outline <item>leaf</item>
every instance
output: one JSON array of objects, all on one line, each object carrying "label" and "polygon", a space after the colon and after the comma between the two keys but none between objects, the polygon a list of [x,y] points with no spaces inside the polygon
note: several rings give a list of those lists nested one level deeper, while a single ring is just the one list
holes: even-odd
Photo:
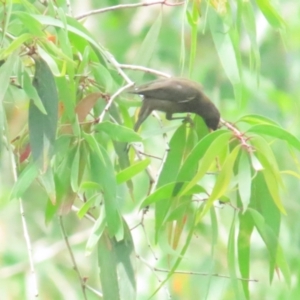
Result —
[{"label": "leaf", "polygon": [[281,127],[269,124],[261,124],[252,127],[246,132],[253,132],[258,134],[262,134],[281,139],[281,140],[285,141],[291,146],[300,151],[300,141],[293,135],[287,131],[282,128]]},{"label": "leaf", "polygon": [[175,132],[172,137],[169,144],[170,150],[168,153],[166,160],[164,164],[161,172],[158,179],[157,188],[162,186],[175,180],[179,170],[185,147],[186,133],[186,129],[185,125],[180,125]]},{"label": "leaf", "polygon": [[[135,56],[134,63],[137,65],[149,66],[148,65],[156,47],[156,43],[158,39],[159,33],[161,28],[162,20],[162,11],[160,10],[156,18],[147,34],[144,39],[141,46]],[[142,76],[135,73],[136,74],[133,74],[135,81],[138,81],[138,76]]]},{"label": "leaf", "polygon": [[[243,214],[239,212],[239,229],[237,242],[238,260],[239,268],[242,278],[249,278],[250,274],[250,254],[251,240],[251,236],[253,231],[254,225],[252,218],[249,212],[247,211]],[[247,299],[250,299],[249,290],[249,280],[244,280],[246,281],[242,281],[243,290],[245,295]]]},{"label": "leaf", "polygon": [[267,20],[268,20],[269,24],[275,28],[283,28],[285,25],[285,23],[283,19],[270,3],[270,0],[256,0],[256,2],[261,11],[264,15]]},{"label": "leaf", "polygon": [[238,182],[238,187],[239,193],[243,207],[243,212],[245,212],[250,202],[251,192],[251,170],[247,153],[245,151],[241,151],[241,154],[239,159],[238,172],[237,176]]},{"label": "leaf", "polygon": [[232,35],[230,35],[230,30],[231,30],[219,16],[219,15],[212,10],[211,9],[209,19],[210,29],[215,46],[222,65],[227,76],[233,85],[235,90],[236,98],[240,99],[241,88],[241,84],[240,65],[239,60],[241,59],[236,55],[238,55],[234,48],[234,39]]},{"label": "leaf", "polygon": [[123,237],[123,230],[120,216],[119,211],[119,206],[117,200],[117,186],[116,179],[114,173],[114,168],[106,151],[101,145],[97,143],[95,139],[92,135],[84,134],[84,137],[90,149],[91,149],[89,157],[90,157],[90,169],[91,175],[94,181],[98,183],[101,187],[103,192],[104,203],[107,223],[109,232],[111,236],[115,236],[119,239]]},{"label": "leaf", "polygon": [[176,196],[184,196],[197,194],[202,193],[206,193],[205,189],[199,185],[196,185],[192,188],[187,191],[187,193],[183,193],[181,192],[185,190],[185,187],[190,183],[186,182],[172,182],[161,187],[152,193],[142,202],[141,207],[145,207],[151,204],[156,203],[160,201],[169,199]]},{"label": "leaf", "polygon": [[205,206],[203,210],[199,216],[198,221],[206,214],[212,205],[214,201],[218,199],[225,194],[230,183],[233,174],[233,170],[234,164],[241,147],[241,145],[237,145],[232,151],[226,159],[220,173],[219,174],[210,196],[206,202]]},{"label": "leaf", "polygon": [[97,219],[92,228],[91,233],[88,239],[85,250],[85,254],[86,256],[90,255],[94,248],[98,243],[104,232],[106,224],[105,215],[104,217],[103,209],[100,213],[99,217]]},{"label": "leaf", "polygon": [[109,135],[112,140],[122,142],[137,142],[142,141],[142,138],[135,132],[133,130],[123,126],[107,121],[105,121],[95,126],[98,131],[102,131]]},{"label": "leaf", "polygon": [[58,96],[54,79],[49,67],[44,60],[37,56],[34,57],[35,63],[35,73],[33,81],[33,85],[36,89],[39,96],[46,111],[47,115],[43,114],[34,103],[31,99],[29,106],[29,134],[30,142],[33,158],[36,161],[40,159],[45,163],[45,156],[50,159],[53,149],[56,135],[58,111]]},{"label": "leaf", "polygon": [[87,96],[80,100],[76,106],[75,111],[78,117],[78,120],[80,123],[84,121],[91,110],[95,105],[97,101],[103,94],[98,92],[94,93],[92,93],[87,95]]},{"label": "leaf", "polygon": [[135,273],[136,265],[133,241],[130,231],[126,223],[124,222],[125,233],[124,240],[118,241],[114,238],[110,238],[108,234],[105,231],[98,244],[98,261],[100,272],[100,277],[104,300],[119,300],[136,299],[136,282]]},{"label": "leaf", "polygon": [[5,59],[9,56],[12,55],[13,52],[18,49],[26,42],[34,38],[34,35],[27,33],[25,33],[19,36],[10,43],[8,47],[4,48],[0,51],[0,60],[4,60]]},{"label": "leaf", "polygon": [[245,299],[245,297],[241,290],[240,286],[240,282],[235,278],[237,278],[236,269],[236,257],[235,236],[236,216],[235,214],[233,217],[228,240],[227,257],[229,272],[233,289],[233,291],[235,295],[235,299]]},{"label": "leaf", "polygon": [[36,89],[35,88],[32,84],[31,80],[27,72],[25,71],[23,74],[23,88],[29,98],[30,99],[32,100],[34,104],[41,112],[42,113],[46,115],[47,113],[41,100]]},{"label": "leaf", "polygon": [[253,114],[249,114],[251,115],[246,115],[241,117],[236,123],[240,122],[244,122],[249,124],[252,125],[263,124],[267,124],[271,125],[278,126],[278,123],[264,116]]},{"label": "leaf", "polygon": [[26,166],[26,167],[20,174],[14,186],[11,194],[10,199],[16,199],[22,197],[23,195],[38,175],[38,170],[35,164],[30,164]]},{"label": "leaf", "polygon": [[54,179],[54,175],[52,169],[53,168],[48,168],[45,173],[41,174],[39,177],[39,179],[41,183],[45,189],[50,200],[53,205],[57,204],[56,203],[56,191]]},{"label": "leaf", "polygon": [[276,265],[281,269],[284,275],[286,281],[290,286],[290,280],[291,280],[288,268],[286,262],[286,261],[283,256],[283,253],[278,241],[271,228],[266,224],[264,219],[259,212],[256,211],[250,208],[249,207],[249,211],[253,219],[254,224],[257,229],[267,248],[268,249],[271,261],[271,269],[273,270]]},{"label": "leaf", "polygon": [[[197,166],[199,159],[201,158],[199,165],[198,170],[196,174],[190,181],[190,182],[185,189],[184,193],[189,189],[195,185],[205,174],[208,170],[211,165],[215,160],[219,153],[221,153],[224,147],[228,147],[228,141],[231,136],[231,133],[224,130],[222,134],[217,135],[217,137],[208,144],[204,143],[207,141],[204,137],[193,150],[187,159],[181,170],[183,175],[183,170],[187,169],[187,166],[193,165],[192,169],[194,169],[194,166]],[[205,149],[204,145],[208,147]],[[203,155],[203,157],[200,156]],[[180,176],[177,177],[180,178]],[[199,148],[199,153],[198,151]]]},{"label": "leaf", "polygon": [[283,182],[279,171],[276,159],[271,149],[267,143],[263,138],[259,136],[252,137],[251,143],[255,146],[257,155],[264,168],[261,172],[264,176],[269,190],[272,196],[274,201],[281,212],[286,213],[281,201],[279,193],[279,186],[283,186]]},{"label": "leaf", "polygon": [[255,69],[257,78],[257,83],[259,80],[259,72],[261,63],[260,58],[259,48],[257,40],[256,23],[255,9],[253,7],[251,2],[249,1],[239,1],[243,3],[241,3],[242,9],[242,17],[245,29],[249,37],[251,44],[251,53],[250,51],[251,66],[249,67],[253,68],[252,64],[252,60],[254,60]]},{"label": "leaf", "polygon": [[139,161],[133,164],[127,168],[119,172],[116,176],[117,184],[120,184],[125,182],[129,180],[136,175],[143,171],[151,162],[152,161],[148,158],[145,159],[140,161]]},{"label": "leaf", "polygon": [[37,19],[33,17],[33,14],[30,14],[26,12],[18,11],[13,11],[13,15],[16,15],[20,20],[23,24],[25,28],[26,28],[31,32],[33,36],[37,37],[41,37],[45,36],[45,33],[42,28],[42,24]]},{"label": "leaf", "polygon": [[[12,73],[13,69],[13,67],[16,62],[17,53],[15,52],[8,57],[8,59],[1,65],[0,70],[0,80],[1,84],[0,95],[0,102],[2,103],[8,87],[10,82],[10,77]],[[3,121],[0,122],[3,123]]]}]

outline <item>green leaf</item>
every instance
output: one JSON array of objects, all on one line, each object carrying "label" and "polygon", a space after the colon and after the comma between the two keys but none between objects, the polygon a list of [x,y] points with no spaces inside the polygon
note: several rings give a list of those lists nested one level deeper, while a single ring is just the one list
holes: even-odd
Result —
[{"label": "green leaf", "polygon": [[133,241],[130,231],[126,223],[124,221],[125,234],[123,240],[117,242],[115,238],[110,238],[105,231],[98,244],[98,260],[100,272],[100,277],[104,300],[121,300],[136,299],[136,286],[135,271],[136,267],[135,256]]},{"label": "green leaf", "polygon": [[235,295],[235,299],[245,299],[245,295],[242,292],[240,286],[240,282],[235,278],[237,278],[236,269],[236,260],[235,233],[236,219],[236,215],[234,215],[232,219],[232,222],[229,234],[228,244],[227,253],[227,257],[229,272],[233,289],[233,291]]},{"label": "green leaf", "polygon": [[258,134],[262,134],[281,139],[281,140],[285,141],[291,146],[300,151],[300,141],[293,135],[287,131],[282,128],[281,127],[269,124],[261,124],[252,127],[246,132],[253,132]]},{"label": "green leaf", "polygon": [[269,24],[275,28],[283,28],[285,25],[285,23],[281,16],[279,14],[272,5],[271,6],[270,0],[256,0],[256,2],[261,11],[264,15],[267,20],[268,20]]},{"label": "green leaf", "polygon": [[241,151],[241,154],[239,159],[238,172],[237,176],[239,193],[243,207],[243,212],[245,212],[250,202],[251,192],[251,170],[249,162],[248,155],[245,151]]},{"label": "green leaf", "polygon": [[286,261],[283,256],[283,253],[278,241],[271,228],[266,224],[264,219],[260,213],[250,208],[249,209],[249,213],[250,211],[254,223],[269,252],[270,257],[271,261],[271,267],[272,271],[277,266],[281,269],[285,277],[286,282],[290,285],[290,280],[291,280],[288,268]]},{"label": "green leaf", "polygon": [[271,125],[278,126],[278,123],[264,116],[253,114],[249,114],[251,115],[246,115],[241,117],[236,123],[240,122],[244,122],[249,124],[252,125],[263,124],[267,124]]},{"label": "green leaf", "polygon": [[103,192],[104,203],[106,215],[106,219],[108,227],[109,232],[111,236],[115,236],[119,239],[123,237],[123,231],[122,224],[119,212],[119,206],[117,200],[117,184],[114,172],[114,168],[106,150],[98,143],[92,135],[84,134],[84,137],[88,145],[92,151],[90,153],[90,169],[91,175],[94,181],[98,183],[101,187]]},{"label": "green leaf", "polygon": [[[253,219],[248,211],[243,214],[241,212],[239,215],[239,228],[237,244],[238,258],[239,269],[241,274],[242,278],[249,278],[250,274],[250,253],[251,241],[251,237],[254,227]],[[246,281],[242,281],[243,290],[245,295],[247,299],[250,299],[249,290],[249,280],[244,280]]]},{"label": "green leaf", "polygon": [[53,205],[57,204],[56,203],[56,189],[54,180],[54,176],[52,168],[48,168],[45,173],[44,173],[39,176],[39,180],[45,189],[50,200]]},{"label": "green leaf", "polygon": [[36,89],[35,88],[32,84],[30,77],[26,71],[23,74],[23,88],[29,98],[30,99],[32,100],[34,104],[42,113],[46,115],[47,113],[41,100]]},{"label": "green leaf", "polygon": [[204,208],[199,216],[198,222],[204,215],[205,215],[213,204],[213,202],[223,196],[227,190],[231,180],[233,174],[233,170],[234,164],[240,150],[241,146],[242,145],[239,145],[234,148],[225,161],[220,173],[219,174],[210,196],[209,197],[206,203]]},{"label": "green leaf", "polygon": [[36,178],[38,175],[38,169],[35,164],[30,164],[26,166],[26,167],[21,173],[18,178],[13,188],[10,199],[16,199],[22,197],[25,192]]},{"label": "green leaf", "polygon": [[[156,47],[156,42],[157,42],[161,27],[162,21],[162,11],[160,10],[156,17],[156,18],[147,34],[144,39],[141,46],[135,56],[134,63],[137,65],[149,66],[148,65]],[[135,81],[139,81],[138,80],[142,73],[138,74],[136,72],[132,74]]]},{"label": "green leaf", "polygon": [[[8,87],[10,82],[10,77],[12,73],[14,64],[16,63],[17,53],[15,52],[16,53],[12,53],[5,62],[1,65],[0,70],[0,80],[1,84],[0,95],[0,102],[2,103]],[[3,121],[1,117],[1,119],[1,124]]]},{"label": "green leaf", "polygon": [[151,162],[152,161],[148,158],[145,159],[137,162],[128,167],[129,168],[124,169],[117,174],[116,176],[117,184],[120,184],[125,182],[129,180],[136,175],[143,171]]},{"label": "green leaf", "polygon": [[98,131],[102,131],[109,135],[112,140],[122,142],[137,142],[142,141],[142,138],[135,132],[133,130],[123,126],[107,121],[105,121],[95,126]]},{"label": "green leaf", "polygon": [[184,124],[177,128],[177,129],[171,139],[170,144],[169,142],[170,150],[168,153],[167,158],[163,166],[163,168],[160,174],[157,185],[158,188],[170,182],[175,181],[180,167],[185,147],[186,133],[186,127]]},{"label": "green leaf", "polygon": [[280,174],[276,159],[273,152],[268,144],[261,136],[256,136],[251,139],[251,143],[255,146],[257,155],[264,168],[261,172],[264,176],[269,190],[272,196],[274,201],[281,212],[286,213],[281,201],[279,193],[279,186],[283,186],[283,182]]},{"label": "green leaf", "polygon": [[257,77],[257,81],[259,81],[259,72],[261,63],[260,60],[259,45],[258,47],[256,28],[256,21],[255,10],[252,5],[253,4],[249,1],[240,1],[242,6],[242,16],[245,29],[249,37],[251,44],[251,53],[250,51],[251,66],[249,67],[252,67],[252,60],[254,60],[255,69]]},{"label": "green leaf", "polygon": [[78,179],[79,173],[80,155],[80,146],[78,146],[75,153],[72,163],[71,168],[71,175],[70,182],[72,189],[72,190],[76,192],[78,189]]},{"label": "green leaf", "polygon": [[230,33],[230,30],[234,30],[225,24],[225,23],[214,10],[210,10],[209,21],[211,34],[219,57],[222,65],[227,76],[233,85],[235,90],[236,98],[240,99],[241,95],[241,80],[240,59],[238,56],[239,51],[235,51],[235,47],[239,49],[237,45],[233,45],[238,43],[234,37],[234,32]]},{"label": "green leaf", "polygon": [[91,233],[88,239],[85,250],[85,254],[86,256],[90,255],[94,248],[98,243],[103,234],[104,230],[105,230],[106,222],[105,217],[103,211],[101,211],[100,215],[97,219],[92,228]]},{"label": "green leaf", "polygon": [[[185,189],[184,193],[189,189],[195,185],[205,174],[209,169],[211,165],[215,160],[218,155],[223,151],[224,147],[228,147],[228,141],[232,134],[228,131],[224,131],[223,134],[218,135],[209,145],[205,143],[207,141],[204,137],[193,150],[190,155],[187,159],[184,166],[182,167],[181,172],[183,172],[182,170],[186,169],[188,165],[193,165],[192,169],[194,169],[194,166],[197,166],[199,159],[201,158],[197,173],[191,180]],[[202,149],[195,156],[195,149],[199,150],[197,149],[200,148]],[[208,146],[206,150],[205,147],[200,147],[202,146]],[[203,155],[203,157],[200,156]]]},{"label": "green leaf", "polygon": [[18,11],[13,11],[13,15],[16,15],[20,20],[23,24],[24,26],[33,36],[38,37],[42,37],[46,35],[44,31],[43,30],[43,25],[35,18],[34,18],[33,14],[30,14],[26,12]]},{"label": "green leaf", "polygon": [[25,42],[34,38],[34,35],[27,33],[25,33],[19,36],[11,42],[7,48],[3,48],[0,52],[0,60],[4,60],[5,59],[9,56],[16,50],[20,48]]},{"label": "green leaf", "polygon": [[142,202],[141,207],[145,207],[151,204],[164,200],[168,200],[172,198],[171,197],[192,195],[202,193],[206,193],[205,189],[199,185],[194,186],[185,193],[181,192],[185,190],[185,187],[190,183],[186,182],[172,182],[161,187],[152,193]]},{"label": "green leaf", "polygon": [[51,157],[54,145],[56,135],[58,112],[58,96],[55,81],[50,69],[44,60],[37,56],[34,57],[35,63],[35,73],[33,82],[33,86],[35,87],[44,107],[46,111],[47,115],[43,114],[33,101],[33,100],[30,101],[29,110],[29,132],[30,144],[34,160],[42,159],[45,163],[45,156],[49,158]]}]

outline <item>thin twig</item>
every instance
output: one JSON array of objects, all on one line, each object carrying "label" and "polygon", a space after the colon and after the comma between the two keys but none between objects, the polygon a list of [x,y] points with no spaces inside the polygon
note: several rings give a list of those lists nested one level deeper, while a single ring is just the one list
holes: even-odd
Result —
[{"label": "thin twig", "polygon": [[86,291],[86,286],[85,282],[81,276],[81,275],[77,266],[77,264],[73,253],[65,230],[62,218],[62,216],[59,216],[59,222],[62,233],[63,236],[68,250],[72,261],[75,272],[76,272],[81,285],[82,290],[84,299],[87,300]]},{"label": "thin twig", "polygon": [[164,77],[169,78],[171,77],[171,75],[160,71],[158,71],[154,69],[148,68],[141,66],[125,64],[119,64],[119,67],[123,69],[127,69],[139,71],[142,71],[146,73],[150,73],[155,75]]},{"label": "thin twig", "polygon": [[253,147],[250,145],[249,145],[247,141],[249,139],[246,137],[244,137],[244,133],[240,132],[235,126],[228,122],[222,119],[221,118],[220,123],[223,125],[233,132],[234,136],[239,140],[241,144],[248,152],[252,152],[253,151]]},{"label": "thin twig", "polygon": [[122,4],[95,10],[82,14],[76,17],[77,20],[83,19],[83,18],[91,16],[96,14],[100,14],[106,12],[121,9],[129,9],[139,7],[156,5],[161,4],[161,5],[172,6],[179,6],[185,3],[185,1],[176,3],[170,3],[165,0],[158,0],[160,1],[150,2],[143,2],[132,4]]},{"label": "thin twig", "polygon": [[[231,277],[226,275],[222,275],[215,273],[214,274],[197,272],[189,271],[182,271],[178,270],[173,273],[180,274],[194,275],[201,276],[208,276],[217,277],[221,278],[232,279]],[[141,260],[144,264],[154,271],[159,272],[170,273],[170,270],[164,269],[159,268],[151,266],[147,261],[139,256],[136,257]],[[238,277],[234,279],[236,279],[240,281],[257,282],[259,282],[260,281],[256,279],[242,278],[238,278]]]},{"label": "thin twig", "polygon": [[105,115],[109,109],[113,102],[115,98],[125,90],[132,86],[133,86],[133,82],[131,82],[116,91],[110,98],[107,104],[104,109],[99,118],[99,123],[103,122]]},{"label": "thin twig", "polygon": [[[35,297],[39,296],[37,280],[33,259],[33,252],[30,238],[27,223],[25,216],[25,214],[22,197],[18,198],[21,218],[23,230],[23,232],[26,244],[30,267],[30,271],[32,276],[33,289]],[[11,163],[12,168],[12,172],[14,183],[16,183],[18,179],[17,171],[17,167],[13,151],[10,144],[6,141],[6,144],[9,152]]]}]

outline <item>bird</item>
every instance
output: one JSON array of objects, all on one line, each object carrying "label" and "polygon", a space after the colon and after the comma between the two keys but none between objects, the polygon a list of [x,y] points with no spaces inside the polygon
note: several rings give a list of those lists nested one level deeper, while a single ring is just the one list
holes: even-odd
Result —
[{"label": "bird", "polygon": [[169,78],[159,79],[130,89],[127,93],[135,94],[143,96],[143,103],[138,115],[138,119],[134,126],[134,130],[137,131],[141,125],[151,113],[154,110],[165,112],[167,120],[182,119],[189,119],[186,117],[173,117],[173,114],[178,113],[194,113],[202,117],[208,128],[215,131],[218,127],[220,119],[220,112],[204,92],[202,86],[198,83],[185,78],[175,77],[171,77]]}]

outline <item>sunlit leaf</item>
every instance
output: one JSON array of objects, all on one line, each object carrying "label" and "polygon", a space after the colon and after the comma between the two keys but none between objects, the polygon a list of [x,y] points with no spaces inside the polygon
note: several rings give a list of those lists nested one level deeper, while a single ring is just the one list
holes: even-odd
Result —
[{"label": "sunlit leaf", "polygon": [[252,127],[246,132],[253,132],[258,134],[262,134],[277,138],[287,142],[289,145],[300,151],[300,141],[293,135],[287,131],[282,128],[281,127],[269,124],[261,124]]},{"label": "sunlit leaf", "polygon": [[140,161],[139,161],[133,164],[127,168],[119,172],[116,176],[117,183],[120,184],[129,180],[136,175],[143,171],[151,162],[152,161],[148,158],[145,159]]},{"label": "sunlit leaf", "polygon": [[278,28],[283,28],[285,24],[284,20],[283,19],[273,6],[271,4],[270,0],[256,0],[256,2],[258,6],[268,21],[273,27]]}]

